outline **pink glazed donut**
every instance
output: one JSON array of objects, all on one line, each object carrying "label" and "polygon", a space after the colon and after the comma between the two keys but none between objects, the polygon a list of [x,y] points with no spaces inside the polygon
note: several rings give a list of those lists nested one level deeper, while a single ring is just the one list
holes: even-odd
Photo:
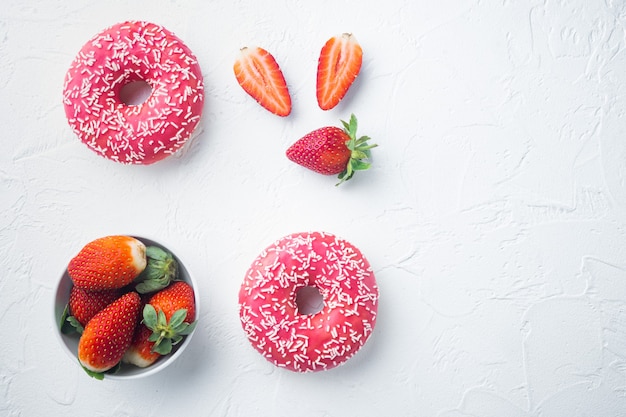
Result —
[{"label": "pink glazed donut", "polygon": [[[348,242],[329,233],[314,232],[291,234],[277,241],[262,252],[255,260],[247,272],[239,293],[240,318],[244,331],[253,347],[274,365],[298,372],[319,371],[333,368],[347,361],[366,343],[374,328],[377,314],[378,288],[370,265],[358,249]],[[312,314],[299,314],[296,299],[298,291],[306,287],[315,287],[322,296],[324,304],[320,312]]]},{"label": "pink glazed donut", "polygon": [[[139,21],[129,21],[114,25],[98,34],[83,46],[73,61],[65,77],[63,100],[67,118],[72,129],[89,148],[102,156],[124,164],[151,164],[171,155],[183,145],[191,135],[200,119],[204,102],[203,79],[197,59],[185,44],[171,32],[156,24]],[[144,81],[151,87],[151,94],[143,103],[136,105],[125,104],[120,98],[120,91],[127,84],[134,81]]]}]

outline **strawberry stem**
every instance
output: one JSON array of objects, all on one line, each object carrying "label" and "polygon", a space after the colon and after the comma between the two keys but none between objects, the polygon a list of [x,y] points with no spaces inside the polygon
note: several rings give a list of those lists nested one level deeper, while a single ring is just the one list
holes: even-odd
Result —
[{"label": "strawberry stem", "polygon": [[338,177],[341,180],[335,185],[337,186],[346,181],[352,178],[356,171],[369,169],[372,164],[367,161],[371,158],[371,154],[370,150],[378,146],[377,144],[368,144],[367,142],[371,137],[365,136],[357,137],[356,133],[358,124],[355,115],[352,113],[348,123],[342,120],[341,121],[345,132],[349,137],[350,139],[346,141],[346,146],[351,152],[351,156],[344,171],[340,173]]}]

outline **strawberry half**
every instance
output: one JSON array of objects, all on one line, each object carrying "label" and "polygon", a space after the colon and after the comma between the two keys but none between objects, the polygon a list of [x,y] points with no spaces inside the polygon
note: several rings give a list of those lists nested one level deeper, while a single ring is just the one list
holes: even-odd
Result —
[{"label": "strawberry half", "polygon": [[131,343],[135,329],[139,319],[141,304],[140,296],[135,292],[130,292],[125,294],[99,312],[87,323],[78,343],[78,358],[81,364],[90,375],[102,379],[102,373],[116,366],[121,360]]},{"label": "strawberry half", "polygon": [[176,281],[166,288],[153,295],[143,310],[143,323],[153,332],[148,340],[154,343],[152,350],[162,355],[170,353],[173,345],[177,344],[187,335],[191,333],[195,327],[195,300],[193,288],[184,281]]},{"label": "strawberry half", "polygon": [[70,316],[66,320],[81,334],[86,325],[96,314],[118,298],[120,298],[121,292],[117,290],[89,291],[75,286],[74,285],[70,291],[68,306]]},{"label": "strawberry half", "polygon": [[237,80],[241,87],[262,106],[274,114],[284,117],[289,115],[291,111],[291,99],[285,79],[279,66],[273,56],[267,51],[259,47],[245,47],[240,50],[240,53],[234,64],[233,69]]},{"label": "strawberry half", "polygon": [[344,33],[340,35],[332,37],[326,42],[321,51],[318,62],[316,94],[319,107],[323,110],[329,110],[336,106],[343,98],[358,75],[362,64],[362,49],[354,36],[348,33]]},{"label": "strawberry half", "polygon": [[92,291],[108,290],[121,288],[132,282],[147,266],[146,249],[145,244],[133,237],[116,235],[99,238],[85,245],[75,257],[68,263],[68,273],[76,287]]},{"label": "strawberry half", "polygon": [[289,160],[314,171],[326,175],[338,175],[340,181],[337,185],[352,178],[356,171],[368,169],[371,165],[368,161],[371,156],[370,149],[375,148],[376,144],[369,145],[367,142],[370,138],[366,136],[356,137],[357,123],[356,117],[352,114],[349,123],[342,121],[344,129],[333,126],[328,126],[312,131],[297,141],[287,149],[286,155]]}]

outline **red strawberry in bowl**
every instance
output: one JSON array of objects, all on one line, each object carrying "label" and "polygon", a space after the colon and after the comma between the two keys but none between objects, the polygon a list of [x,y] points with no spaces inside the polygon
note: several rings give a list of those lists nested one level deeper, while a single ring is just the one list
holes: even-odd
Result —
[{"label": "red strawberry in bowl", "polygon": [[356,171],[369,169],[370,165],[369,160],[371,156],[370,149],[375,148],[376,144],[371,145],[367,143],[370,138],[366,136],[357,137],[356,133],[357,127],[357,120],[353,113],[349,122],[342,121],[343,129],[333,126],[328,126],[317,129],[305,135],[288,148],[286,152],[288,159],[304,167],[325,175],[338,175],[340,181],[337,185],[352,178]]},{"label": "red strawberry in bowl", "polygon": [[159,356],[171,353],[173,346],[181,342],[183,338],[191,333],[196,325],[195,318],[196,314],[195,301],[195,295],[192,287],[184,281],[175,281],[166,288],[153,295],[143,309],[143,323],[137,331],[130,347],[124,356],[124,361],[140,367],[145,367],[155,362]]},{"label": "red strawberry in bowl", "polygon": [[102,373],[118,365],[131,343],[135,329],[139,320],[141,303],[140,296],[135,292],[129,292],[119,298],[99,312],[87,323],[78,343],[78,358],[80,363],[89,374],[98,378],[103,378]]},{"label": "red strawberry in bowl", "polygon": [[148,246],[135,237],[122,235],[113,235],[96,239],[86,244],[70,262],[68,266],[68,273],[76,287],[89,291],[98,291],[118,289],[136,281],[136,290],[141,293],[153,292],[166,287],[178,275],[178,265],[172,254],[157,246]]},{"label": "red strawberry in bowl", "polygon": [[121,294],[120,290],[116,289],[112,290],[92,291],[73,286],[70,292],[68,307],[68,314],[67,321],[81,334],[84,327],[96,314],[118,298]]},{"label": "red strawberry in bowl", "polygon": [[80,288],[92,291],[108,290],[121,288],[129,284],[146,268],[147,262],[145,244],[134,237],[119,235],[115,235],[95,239],[84,246],[75,257],[71,259],[67,268],[74,285]]}]

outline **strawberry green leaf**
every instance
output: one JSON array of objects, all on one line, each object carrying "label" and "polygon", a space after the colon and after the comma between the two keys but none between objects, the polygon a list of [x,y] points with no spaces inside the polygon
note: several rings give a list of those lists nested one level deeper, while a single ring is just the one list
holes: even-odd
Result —
[{"label": "strawberry green leaf", "polygon": [[348,126],[349,128],[349,132],[353,134],[354,135],[356,134],[357,126],[357,120],[354,114],[351,114],[351,115]]},{"label": "strawberry green leaf", "polygon": [[187,316],[187,309],[180,309],[173,313],[168,323],[164,312],[161,310],[156,311],[152,305],[148,304],[144,307],[144,324],[153,332],[148,338],[149,341],[154,342],[153,351],[162,355],[170,353],[172,346],[180,342],[184,336],[189,335],[195,327],[195,322],[191,324],[184,321]]},{"label": "strawberry green leaf", "polygon": [[186,324],[185,328],[178,332],[179,334],[184,336],[187,335],[191,334],[195,328],[197,323],[197,321],[192,322],[194,323],[183,323]]},{"label": "strawberry green leaf", "polygon": [[367,158],[367,154],[363,151],[359,150],[354,150],[352,153],[353,160],[360,160],[365,159]]},{"label": "strawberry green leaf", "polygon": [[354,171],[359,170],[365,170],[369,168],[370,166],[370,164],[360,160],[352,160],[351,163],[352,168]]},{"label": "strawberry green leaf", "polygon": [[83,330],[84,330],[82,324],[74,316],[70,315],[69,306],[70,304],[66,305],[61,317],[60,329],[63,334],[70,334],[77,333],[82,334]]},{"label": "strawberry green leaf", "polygon": [[146,304],[143,310],[143,322],[148,328],[153,329],[156,327],[157,323],[157,315],[156,311],[152,305],[150,304]]},{"label": "strawberry green leaf", "polygon": [[170,353],[172,349],[172,344],[171,339],[167,338],[162,338],[159,343],[155,343],[154,348],[153,346],[153,351],[162,355],[166,355]]},{"label": "strawberry green leaf", "polygon": [[157,313],[157,327],[167,327],[168,323],[167,322],[167,318],[162,310],[159,310]]},{"label": "strawberry green leaf", "polygon": [[135,288],[139,293],[143,294],[157,291],[166,287],[174,280],[178,277],[178,264],[173,255],[158,247],[149,245],[146,249],[147,263],[146,267],[136,280],[137,284]]},{"label": "strawberry green leaf", "polygon": [[167,261],[171,256],[170,254],[161,248],[156,246],[147,246],[146,249],[146,256],[156,261]]},{"label": "strawberry green leaf", "polygon": [[62,330],[67,318],[69,315],[69,306],[70,305],[66,304],[62,313],[61,318],[59,324],[59,329]]},{"label": "strawberry green leaf", "polygon": [[179,309],[174,313],[170,319],[170,323],[169,324],[171,327],[176,328],[182,324],[185,319],[187,315],[187,310],[185,309]]},{"label": "strawberry green leaf", "polygon": [[69,322],[69,317],[71,317],[70,313],[69,312],[69,305],[66,305],[62,314],[61,319],[59,325],[59,330],[64,334],[71,334],[76,332],[78,329]]},{"label": "strawberry green leaf", "polygon": [[189,323],[181,323],[180,325],[174,328],[172,333],[176,335],[184,335],[189,334],[189,331],[187,330],[189,327],[190,326]]},{"label": "strawberry green leaf", "polygon": [[352,114],[348,122],[341,120],[344,130],[350,139],[346,143],[347,148],[351,151],[350,159],[344,171],[339,174],[338,178],[340,181],[336,184],[337,186],[353,177],[355,171],[365,170],[370,168],[371,164],[369,161],[371,154],[370,150],[378,145],[375,144],[369,145],[368,141],[371,137],[363,136],[357,138],[356,134],[358,125],[357,120],[354,114]]},{"label": "strawberry green leaf", "polygon": [[66,320],[66,321],[71,327],[74,331],[80,334],[82,334],[84,330],[83,326],[81,324],[74,316],[68,316]]},{"label": "strawberry green leaf", "polygon": [[174,345],[176,345],[182,341],[183,340],[183,336],[179,335],[175,335],[171,340],[171,344]]},{"label": "strawberry green leaf", "polygon": [[82,369],[90,376],[95,379],[99,380],[103,380],[104,378],[104,373],[99,372],[95,372],[88,369],[81,364]]}]

